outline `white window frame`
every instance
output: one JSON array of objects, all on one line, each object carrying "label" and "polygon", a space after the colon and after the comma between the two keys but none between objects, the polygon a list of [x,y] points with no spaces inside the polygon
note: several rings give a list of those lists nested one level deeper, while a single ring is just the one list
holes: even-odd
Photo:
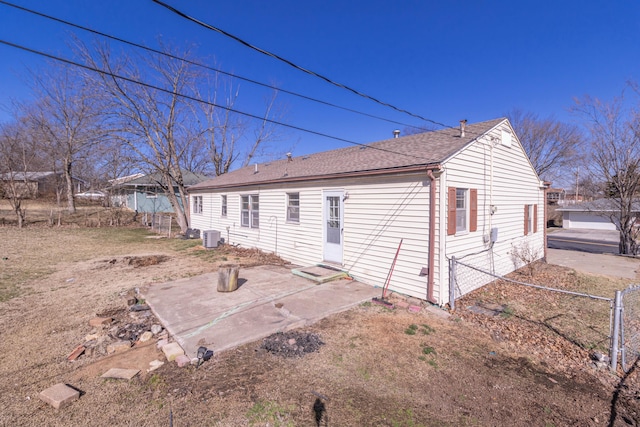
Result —
[{"label": "white window frame", "polygon": [[534,220],[534,205],[532,204],[527,204],[528,213],[527,224],[527,235],[533,234],[534,226],[533,228]]},{"label": "white window frame", "polygon": [[[456,188],[456,235],[461,234],[465,234],[469,232],[470,209],[469,196],[469,189],[465,188]],[[459,202],[462,202],[463,206],[459,207]],[[464,220],[464,224],[460,224],[460,220]]]},{"label": "white window frame", "polygon": [[259,195],[255,194],[251,194],[247,195],[241,195],[240,201],[241,205],[240,207],[241,217],[240,219],[241,227],[254,228],[259,228]]},{"label": "white window frame", "polygon": [[[300,195],[299,191],[294,193],[287,193],[286,218],[287,222],[294,223],[300,223]],[[292,204],[292,201],[295,201],[295,204]]]},{"label": "white window frame", "polygon": [[195,196],[194,194],[193,199],[193,213],[196,214],[202,214],[203,212],[203,196],[201,195]]},{"label": "white window frame", "polygon": [[221,216],[223,217],[227,217],[228,207],[228,203],[227,205],[228,200],[227,195],[221,195]]}]

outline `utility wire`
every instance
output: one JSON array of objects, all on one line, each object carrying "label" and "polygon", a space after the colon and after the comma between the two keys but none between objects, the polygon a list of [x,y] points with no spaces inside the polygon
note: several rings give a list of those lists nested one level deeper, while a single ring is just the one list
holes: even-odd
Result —
[{"label": "utility wire", "polygon": [[400,112],[433,124],[446,128],[456,129],[447,125],[424,117],[393,105],[366,94],[348,86],[335,81],[323,75],[298,65],[295,63],[276,54],[258,47],[226,31],[212,25],[199,20],[159,0],[150,0],[155,3],[188,20],[210,30],[215,31],[240,43],[245,46],[262,54],[278,60],[296,69],[305,73],[321,79],[330,84],[349,91],[359,96],[367,99]]},{"label": "utility wire", "polygon": [[104,37],[157,54],[177,60],[231,77],[257,85],[275,90],[290,95],[331,107],[383,121],[411,128],[415,128],[416,126],[389,119],[379,116],[363,112],[326,101],[321,100],[295,92],[283,89],[245,77],[221,70],[200,62],[194,61],[165,52],[143,45],[133,42],[87,27],[58,18],[21,6],[2,0],[0,0],[0,4],[2,4],[51,20],[88,32]]},{"label": "utility wire", "polygon": [[431,163],[431,159],[377,147],[335,136],[285,123],[238,110],[208,101],[189,95],[184,94],[157,86],[131,78],[93,67],[30,48],[1,39],[0,43],[5,45],[54,60],[91,71],[135,84],[155,90],[177,96],[182,98],[229,111],[235,113],[258,120],[265,121],[272,124],[323,137],[347,143],[380,151],[427,161]]}]

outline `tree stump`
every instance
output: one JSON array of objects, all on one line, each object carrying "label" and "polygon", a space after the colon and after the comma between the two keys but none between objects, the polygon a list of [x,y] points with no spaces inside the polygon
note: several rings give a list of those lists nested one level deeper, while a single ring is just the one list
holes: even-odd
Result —
[{"label": "tree stump", "polygon": [[217,291],[220,292],[230,292],[235,291],[238,287],[238,282],[239,266],[235,265],[227,265],[219,267],[218,276]]}]

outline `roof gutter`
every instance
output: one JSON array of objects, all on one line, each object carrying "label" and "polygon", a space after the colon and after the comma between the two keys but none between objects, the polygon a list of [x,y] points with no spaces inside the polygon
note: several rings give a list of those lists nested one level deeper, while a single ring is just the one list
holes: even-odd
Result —
[{"label": "roof gutter", "polygon": [[[196,192],[210,190],[233,189],[238,188],[271,184],[277,184],[299,182],[303,182],[333,179],[374,176],[416,172],[424,172],[425,164],[412,166],[393,168],[351,172],[345,172],[321,175],[280,178],[260,181],[236,183],[216,186],[216,185],[196,187],[198,188],[189,187],[191,192]],[[426,165],[427,169],[440,170],[440,163],[435,163],[430,165]]]},{"label": "roof gutter", "polygon": [[427,293],[426,300],[433,304],[438,304],[433,295],[434,285],[435,243],[436,223],[436,178],[433,173],[434,170],[439,171],[441,170],[440,164],[436,167],[427,169],[427,175],[430,179],[429,200],[429,224],[428,237],[429,241],[428,245],[428,272]]}]

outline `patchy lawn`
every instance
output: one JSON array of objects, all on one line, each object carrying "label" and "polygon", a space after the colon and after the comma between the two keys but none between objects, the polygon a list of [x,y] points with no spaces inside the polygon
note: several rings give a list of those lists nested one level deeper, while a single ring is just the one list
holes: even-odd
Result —
[{"label": "patchy lawn", "polygon": [[[448,318],[425,311],[415,314],[368,304],[328,318],[300,332],[316,335],[323,343],[318,350],[299,357],[287,357],[264,350],[262,340],[217,355],[199,367],[180,368],[169,362],[153,372],[143,372],[130,381],[100,379],[107,365],[144,366],[150,358],[163,358],[154,345],[137,347],[116,355],[85,355],[70,363],[65,357],[92,331],[87,320],[103,312],[121,313],[121,324],[127,322],[124,300],[134,287],[212,271],[220,264],[230,260],[243,265],[280,262],[271,255],[225,247],[205,252],[195,240],[154,239],[144,229],[28,227],[22,230],[0,226],[0,296],[0,425],[136,425],[147,426],[168,425],[171,416],[175,425],[262,426],[301,426],[321,424],[339,426],[470,426],[501,425],[577,426],[636,425],[638,421],[638,383],[633,372],[620,388],[617,376],[591,366],[589,353],[606,347],[607,329],[600,306],[496,283],[461,300],[459,312]],[[562,286],[606,296],[627,285],[577,274],[565,269],[543,266],[536,271],[562,281]],[[36,398],[39,392],[61,381],[82,390],[82,398],[58,412]],[[507,309],[499,316],[476,314],[464,309],[479,302],[499,304]],[[159,263],[127,262],[149,256],[162,257]]]}]

